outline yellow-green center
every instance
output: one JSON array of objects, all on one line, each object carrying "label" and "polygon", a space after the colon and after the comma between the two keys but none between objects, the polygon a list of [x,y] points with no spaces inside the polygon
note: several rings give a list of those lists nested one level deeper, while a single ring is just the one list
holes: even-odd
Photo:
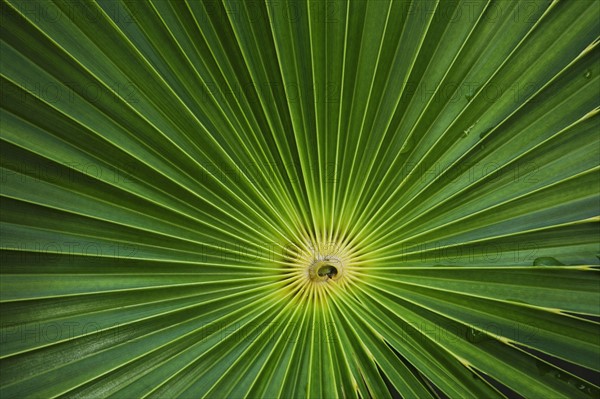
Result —
[{"label": "yellow-green center", "polygon": [[342,263],[339,259],[335,258],[326,258],[322,259],[314,260],[310,266],[308,272],[310,280],[315,281],[324,281],[332,280],[336,281],[342,276],[343,272],[343,267]]}]

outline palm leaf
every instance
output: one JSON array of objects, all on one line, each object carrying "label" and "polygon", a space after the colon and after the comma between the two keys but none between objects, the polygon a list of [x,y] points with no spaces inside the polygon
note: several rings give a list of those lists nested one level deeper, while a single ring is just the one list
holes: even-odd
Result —
[{"label": "palm leaf", "polygon": [[8,1],[2,1],[2,129],[2,219],[0,391],[1,397],[225,397],[582,398],[599,397],[600,344],[599,333],[599,78],[600,3],[593,1],[308,1],[272,2],[218,1]]}]

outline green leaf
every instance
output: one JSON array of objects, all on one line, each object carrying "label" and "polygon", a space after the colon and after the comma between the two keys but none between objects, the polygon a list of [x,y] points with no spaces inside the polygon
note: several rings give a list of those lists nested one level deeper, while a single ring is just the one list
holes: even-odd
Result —
[{"label": "green leaf", "polygon": [[600,397],[600,279],[600,137],[600,4],[596,1],[395,1],[293,0],[285,2],[215,1],[32,1],[2,0],[0,14],[0,197],[0,397],[249,398],[596,398]]}]

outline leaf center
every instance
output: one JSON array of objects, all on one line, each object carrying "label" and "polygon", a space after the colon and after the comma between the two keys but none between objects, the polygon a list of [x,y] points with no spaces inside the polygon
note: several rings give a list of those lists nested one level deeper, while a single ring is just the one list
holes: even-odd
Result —
[{"label": "leaf center", "polygon": [[326,282],[330,280],[337,281],[342,276],[343,272],[343,267],[342,263],[339,259],[332,257],[325,257],[327,258],[318,259],[313,262],[309,267],[309,277],[312,281],[317,282]]},{"label": "leaf center", "polygon": [[324,264],[319,268],[317,272],[318,276],[323,277],[327,276],[328,278],[332,278],[336,276],[338,272],[337,268],[334,266],[330,264]]}]

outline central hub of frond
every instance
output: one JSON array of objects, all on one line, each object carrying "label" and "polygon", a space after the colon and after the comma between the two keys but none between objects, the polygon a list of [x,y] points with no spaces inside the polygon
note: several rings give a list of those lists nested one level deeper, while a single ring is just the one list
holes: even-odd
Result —
[{"label": "central hub of frond", "polygon": [[298,289],[305,292],[321,293],[341,289],[345,287],[352,282],[354,268],[352,264],[350,245],[346,243],[337,243],[330,240],[323,240],[320,242],[315,242],[311,240],[307,240],[301,244],[295,245],[288,252],[287,261],[293,272],[297,277],[293,279],[293,284]]},{"label": "central hub of frond", "polygon": [[320,259],[316,259],[308,268],[309,278],[313,281],[323,281],[334,280],[336,281],[343,277],[344,268],[343,264],[339,258],[332,256],[326,256]]}]

